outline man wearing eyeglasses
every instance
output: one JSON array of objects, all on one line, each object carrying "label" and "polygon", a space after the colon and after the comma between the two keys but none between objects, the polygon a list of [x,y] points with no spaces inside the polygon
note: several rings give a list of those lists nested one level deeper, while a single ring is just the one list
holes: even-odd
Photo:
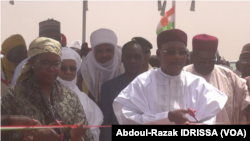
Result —
[{"label": "man wearing eyeglasses", "polygon": [[246,122],[247,118],[246,109],[250,103],[249,91],[247,86],[246,81],[237,76],[234,72],[227,68],[216,64],[217,58],[216,52],[218,47],[218,38],[210,35],[204,34],[200,34],[193,37],[193,41],[192,43],[193,47],[193,51],[192,55],[193,65],[186,66],[184,69],[186,71],[202,77],[209,83],[224,93],[228,96],[228,100],[226,104],[224,109],[216,116],[216,122],[219,123],[231,124],[233,123]]},{"label": "man wearing eyeglasses", "polygon": [[134,37],[133,36],[132,41],[136,41],[137,42],[142,46],[144,55],[144,61],[142,69],[142,73],[143,72],[149,71],[147,70],[154,68],[150,65],[149,61],[151,54],[151,50],[153,47],[151,43],[147,40],[145,38],[139,37]]},{"label": "man wearing eyeglasses", "polygon": [[196,111],[195,113],[199,123],[208,123],[206,124],[214,123],[216,114],[220,112],[223,108],[227,100],[227,96],[223,93],[208,83],[203,79],[188,72],[183,71],[183,67],[185,66],[187,57],[187,35],[184,31],[177,29],[172,29],[161,32],[157,37],[157,56],[160,62],[160,68],[150,70],[137,76],[125,89],[123,89],[115,99],[113,103],[113,108],[119,124],[185,124],[196,121],[189,114],[188,107]]}]

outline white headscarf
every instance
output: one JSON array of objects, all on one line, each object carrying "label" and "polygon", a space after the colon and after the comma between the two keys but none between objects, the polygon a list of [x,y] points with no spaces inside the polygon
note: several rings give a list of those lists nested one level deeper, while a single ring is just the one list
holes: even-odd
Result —
[{"label": "white headscarf", "polygon": [[[72,81],[67,81],[63,80],[59,77],[56,79],[62,84],[68,87],[77,94],[80,101],[83,107],[86,117],[88,121],[89,125],[93,125],[98,126],[96,125],[101,125],[103,121],[103,115],[100,109],[85,93],[80,91],[77,85],[76,86],[77,77]],[[77,71],[78,69],[79,71],[81,64],[81,59],[78,53],[72,49],[70,48],[63,47],[62,50],[62,54],[61,59],[62,61],[68,59],[77,61],[76,62]],[[94,136],[95,140],[95,141],[99,141],[100,129],[95,127],[92,127],[91,130]]]},{"label": "white headscarf", "polygon": [[77,48],[81,50],[82,42],[78,40],[74,40],[76,41],[73,41],[69,47],[73,47]]},{"label": "white headscarf", "polygon": [[[118,76],[125,72],[122,64],[121,61],[121,51],[117,46],[117,37],[115,33],[111,30],[109,29],[102,28],[93,32],[90,37],[90,41],[92,49],[87,55],[81,66],[81,73],[84,81],[89,90],[93,96],[94,98],[95,96],[95,73],[97,69],[99,72],[99,93],[101,89],[101,85],[105,82]],[[94,54],[94,50],[96,46],[97,46],[102,44],[109,44],[113,46],[114,48],[114,54],[113,58],[109,61],[103,64],[100,63],[96,61]]]}]

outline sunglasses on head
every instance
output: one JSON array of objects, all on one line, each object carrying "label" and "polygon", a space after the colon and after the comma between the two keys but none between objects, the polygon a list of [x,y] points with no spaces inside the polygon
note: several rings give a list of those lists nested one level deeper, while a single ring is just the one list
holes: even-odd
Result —
[{"label": "sunglasses on head", "polygon": [[61,69],[61,71],[66,72],[68,69],[72,72],[74,72],[78,69],[74,66],[68,66],[70,67],[66,66],[62,66]]}]

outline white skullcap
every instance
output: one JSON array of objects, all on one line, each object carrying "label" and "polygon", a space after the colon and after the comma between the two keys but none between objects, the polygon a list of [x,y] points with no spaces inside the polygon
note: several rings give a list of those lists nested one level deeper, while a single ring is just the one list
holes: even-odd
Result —
[{"label": "white skullcap", "polygon": [[74,47],[80,49],[81,51],[82,42],[78,40],[76,40],[72,42],[70,46],[70,47]]}]

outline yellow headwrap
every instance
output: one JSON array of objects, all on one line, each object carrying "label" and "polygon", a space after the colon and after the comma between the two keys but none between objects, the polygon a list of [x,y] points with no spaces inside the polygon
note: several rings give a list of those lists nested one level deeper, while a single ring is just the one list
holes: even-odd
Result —
[{"label": "yellow headwrap", "polygon": [[[44,37],[40,37],[31,42],[31,43],[29,47],[28,53],[28,57],[29,59],[40,54],[44,53],[48,53],[48,52],[57,54],[60,58],[62,54],[61,49],[61,44],[57,41],[53,39]],[[27,61],[22,67],[21,72],[20,72],[18,77],[17,82],[19,82],[29,77],[27,74],[28,71],[30,71],[31,67],[28,60]]]},{"label": "yellow headwrap", "polygon": [[7,55],[10,50],[21,45],[24,45],[26,48],[26,44],[24,39],[21,35],[17,34],[13,35],[8,38],[3,42],[2,47],[2,53],[4,56],[1,60],[1,69],[3,72],[7,82],[11,83],[14,73],[15,69],[18,65],[18,63],[16,63],[12,62],[7,59]]}]

